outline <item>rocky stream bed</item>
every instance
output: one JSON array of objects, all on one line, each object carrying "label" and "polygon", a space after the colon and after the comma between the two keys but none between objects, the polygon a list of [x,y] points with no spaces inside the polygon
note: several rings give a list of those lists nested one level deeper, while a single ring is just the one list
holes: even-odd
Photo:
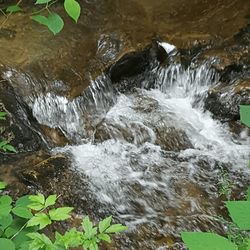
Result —
[{"label": "rocky stream bed", "polygon": [[[130,227],[126,233],[116,236],[112,246],[103,245],[101,249],[120,249],[124,250],[141,249],[185,249],[180,238],[180,232],[187,230],[215,231],[223,235],[227,229],[223,223],[216,220],[216,216],[228,217],[223,203],[227,198],[219,193],[226,175],[233,184],[232,198],[241,199],[250,182],[250,174],[246,166],[250,156],[250,131],[239,122],[239,104],[250,104],[250,2],[243,0],[178,1],[118,0],[87,0],[82,3],[83,13],[77,26],[65,18],[66,27],[57,37],[28,19],[29,7],[23,12],[12,16],[0,30],[0,111],[8,112],[8,119],[1,123],[0,138],[12,138],[12,144],[18,150],[18,154],[0,153],[0,179],[9,183],[11,193],[15,196],[39,191],[48,194],[60,194],[60,204],[74,206],[76,219],[73,223],[77,223],[77,216],[88,214],[95,222],[112,213],[115,220],[126,224]],[[62,12],[60,4],[54,8]],[[8,1],[0,1],[0,6]],[[0,16],[0,24],[5,17]],[[68,225],[61,225],[62,230]]]}]

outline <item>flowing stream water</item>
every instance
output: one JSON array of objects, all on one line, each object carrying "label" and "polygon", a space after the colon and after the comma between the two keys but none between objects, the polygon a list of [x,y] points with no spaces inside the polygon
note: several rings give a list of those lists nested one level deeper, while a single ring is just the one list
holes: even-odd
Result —
[{"label": "flowing stream water", "polygon": [[235,187],[243,185],[242,176],[249,181],[249,174],[246,169],[247,162],[250,156],[249,146],[250,142],[244,131],[238,137],[232,134],[227,125],[213,119],[211,113],[204,110],[203,105],[208,89],[217,83],[219,78],[216,72],[211,68],[213,61],[205,62],[199,65],[193,64],[186,68],[173,60],[170,65],[160,66],[154,69],[154,87],[150,89],[144,89],[145,82],[140,83],[141,88],[136,88],[126,93],[120,93],[111,82],[108,76],[103,75],[94,81],[82,95],[73,100],[69,100],[52,92],[42,94],[28,100],[39,123],[54,127],[60,127],[66,136],[75,142],[75,145],[54,149],[54,152],[62,152],[70,157],[72,161],[72,168],[86,176],[91,194],[101,205],[96,212],[103,212],[112,214],[119,220],[129,226],[129,232],[138,236],[135,240],[137,245],[124,246],[119,249],[166,249],[162,246],[174,244],[174,249],[182,249],[170,239],[178,239],[182,230],[224,230],[214,217],[221,213],[222,205],[219,193],[225,179],[225,174],[234,183]]}]

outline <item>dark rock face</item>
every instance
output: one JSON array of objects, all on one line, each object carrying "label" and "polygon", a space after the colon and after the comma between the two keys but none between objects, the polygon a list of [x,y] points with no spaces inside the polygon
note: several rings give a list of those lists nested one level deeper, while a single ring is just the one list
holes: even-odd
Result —
[{"label": "dark rock face", "polygon": [[11,144],[16,148],[18,152],[22,152],[35,151],[45,146],[38,131],[36,122],[32,115],[31,111],[25,103],[20,96],[16,95],[12,87],[5,81],[1,79],[0,90],[0,102],[2,106],[2,110],[7,112],[8,115],[6,121],[0,123],[5,129],[2,135],[3,138],[6,138],[6,136],[11,135]]},{"label": "dark rock face", "polygon": [[119,91],[123,92],[132,89],[136,87],[142,87],[149,88],[153,87],[154,83],[155,77],[152,70],[158,66],[162,63],[166,62],[168,58],[168,54],[166,52],[163,47],[162,47],[155,41],[149,46],[145,49],[141,51],[135,52],[130,53],[124,56],[113,65],[109,68],[107,72],[110,76],[111,81],[116,85]]}]

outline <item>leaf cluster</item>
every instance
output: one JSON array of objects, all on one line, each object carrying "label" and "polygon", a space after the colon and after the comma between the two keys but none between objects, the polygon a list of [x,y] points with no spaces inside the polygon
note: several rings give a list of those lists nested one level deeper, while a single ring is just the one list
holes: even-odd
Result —
[{"label": "leaf cluster", "polygon": [[[54,0],[35,0],[37,1],[33,4],[35,5],[42,8],[38,10],[38,11],[31,15],[31,19],[42,25],[46,26],[54,35],[58,34],[63,28],[64,26],[64,22],[61,16],[58,14],[50,10],[50,7],[57,2],[58,2],[58,0],[52,1]],[[77,0],[64,0],[64,9],[68,16],[74,20],[76,22],[77,22],[80,16],[81,12],[81,7]],[[5,12],[10,14],[22,11],[21,2],[23,1],[19,1],[18,3],[7,7]],[[43,15],[39,14],[37,14],[41,12],[45,12],[48,14]]]},{"label": "leaf cluster", "polygon": [[[72,207],[63,207],[55,208],[58,197],[55,195],[51,195],[46,198],[43,194],[38,193],[37,195],[27,195],[20,198],[15,202],[13,200],[9,195],[0,195],[0,243],[1,249],[8,250],[65,250],[74,247],[81,247],[87,250],[97,250],[100,242],[105,241],[111,244],[111,239],[110,235],[121,232],[127,229],[127,227],[120,224],[111,224],[112,220],[112,216],[104,219],[96,226],[93,225],[88,216],[83,219],[80,228],[72,228],[63,234],[55,231],[55,240],[53,241],[41,231],[41,230],[55,222],[67,220],[71,217]],[[7,184],[4,182],[0,182],[0,192],[6,188]]]}]

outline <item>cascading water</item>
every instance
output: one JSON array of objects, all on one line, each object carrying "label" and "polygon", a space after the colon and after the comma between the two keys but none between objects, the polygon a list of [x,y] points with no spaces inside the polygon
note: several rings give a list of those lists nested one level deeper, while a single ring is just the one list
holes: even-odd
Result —
[{"label": "cascading water", "polygon": [[[98,202],[103,204],[96,213],[103,212],[115,215],[119,219],[129,225],[131,231],[138,236],[135,240],[130,239],[126,240],[128,247],[124,246],[119,249],[169,249],[163,247],[172,242],[171,238],[178,239],[181,231],[186,230],[212,230],[224,230],[213,216],[218,215],[220,208],[219,188],[223,180],[223,172],[227,171],[232,180],[236,180],[244,172],[245,178],[249,178],[248,172],[244,169],[250,156],[249,143],[249,138],[242,136],[236,139],[232,136],[227,125],[213,119],[210,113],[203,110],[203,102],[208,89],[217,83],[219,77],[211,67],[211,62],[206,62],[199,66],[193,65],[187,68],[173,62],[170,66],[157,68],[154,89],[147,90],[142,88],[138,88],[128,94],[118,94],[112,85],[108,77],[104,76],[94,81],[85,94],[71,101],[51,93],[38,97],[32,102],[34,115],[40,123],[55,127],[60,127],[70,138],[77,138],[78,145],[55,149],[70,156],[76,169],[87,177],[90,185],[90,191]],[[172,249],[181,249],[181,245],[176,242]]]}]

